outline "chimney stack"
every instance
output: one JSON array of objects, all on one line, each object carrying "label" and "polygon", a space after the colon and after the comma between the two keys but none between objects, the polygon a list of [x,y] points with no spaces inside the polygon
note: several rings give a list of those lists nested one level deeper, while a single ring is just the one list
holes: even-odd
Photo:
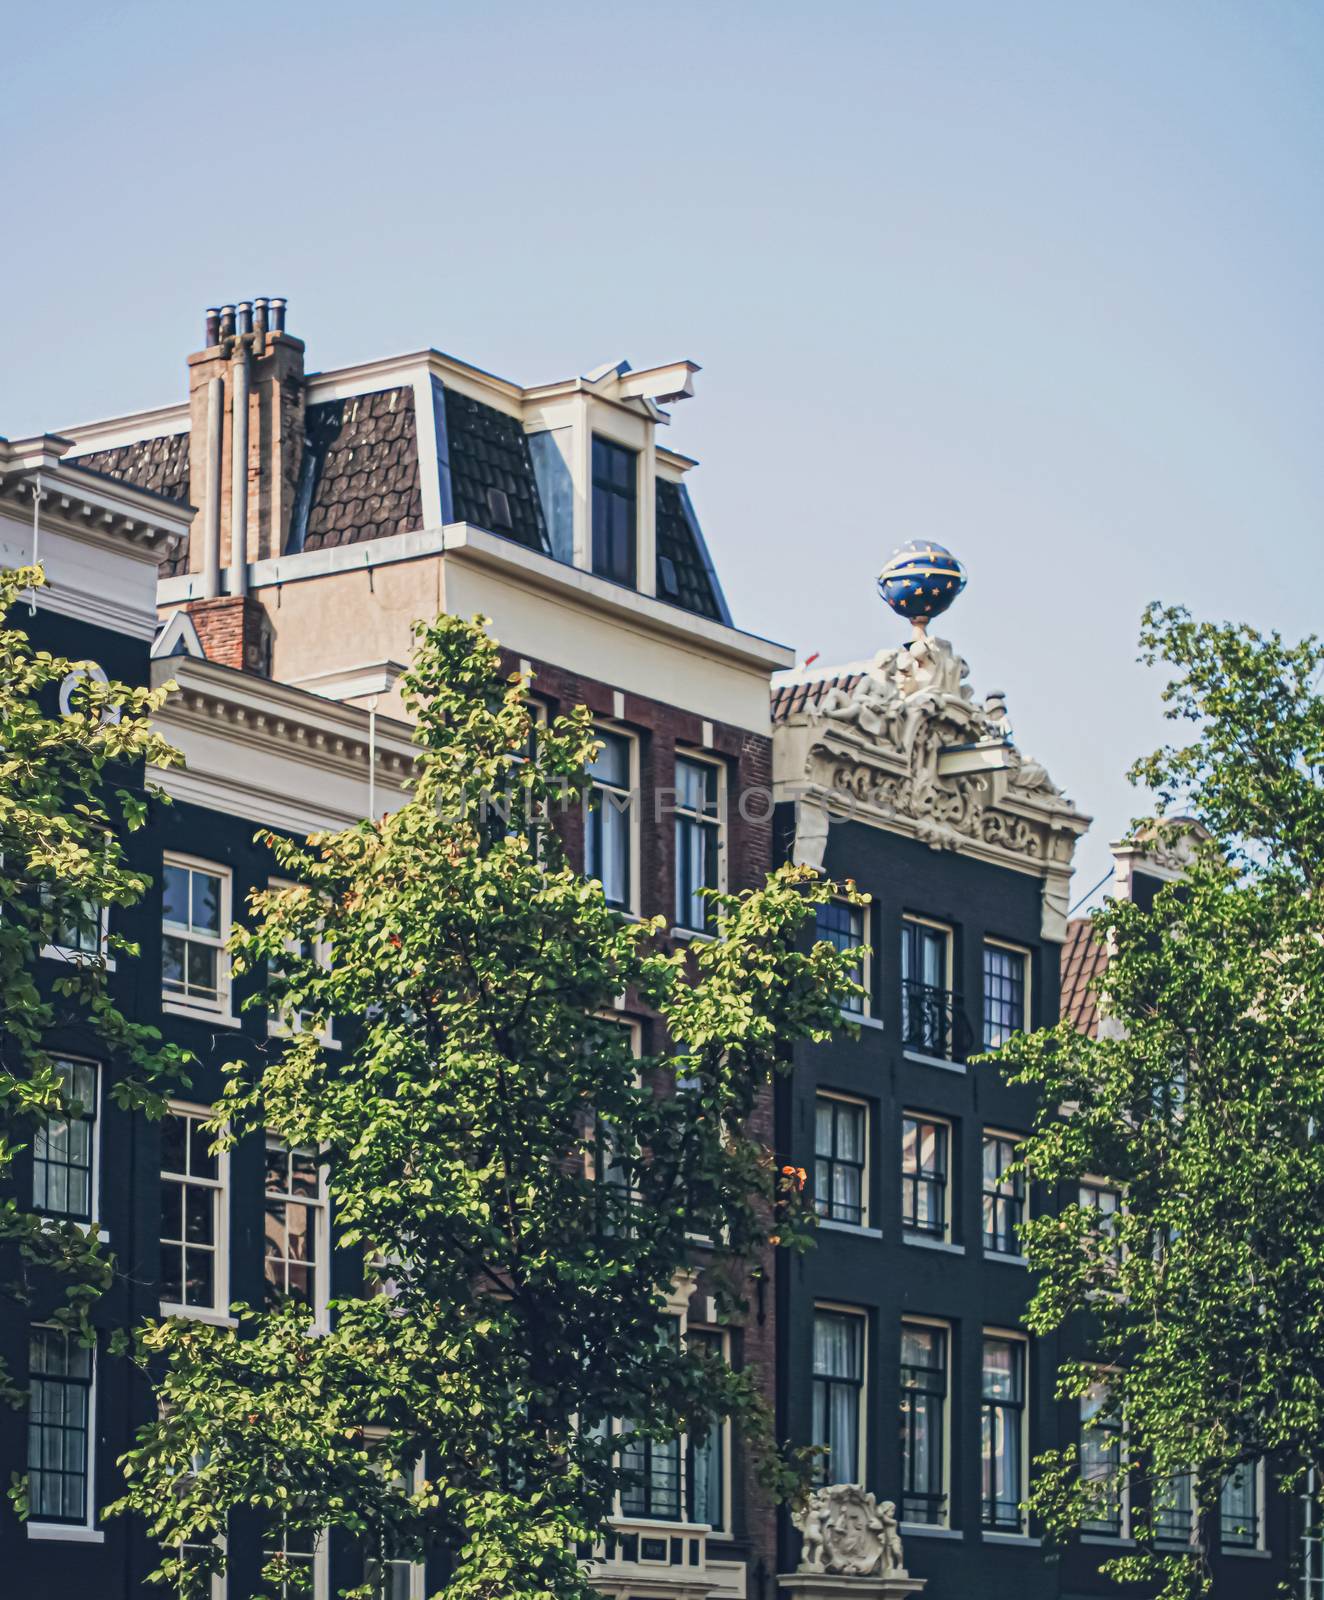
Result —
[{"label": "chimney stack", "polygon": [[258,297],[206,309],[204,328],[205,348],[188,358],[190,405],[190,493],[199,508],[189,554],[190,570],[203,576],[202,598],[188,606],[210,657],[235,667],[265,673],[270,669],[271,624],[258,600],[246,594],[248,567],[283,553],[290,526],[304,447],[304,345],[284,331],[286,304],[284,297]]}]

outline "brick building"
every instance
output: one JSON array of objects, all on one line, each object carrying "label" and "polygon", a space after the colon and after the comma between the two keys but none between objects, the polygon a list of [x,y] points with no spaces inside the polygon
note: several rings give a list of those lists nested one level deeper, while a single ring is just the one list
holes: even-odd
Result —
[{"label": "brick building", "polygon": [[[232,1299],[260,1302],[273,1275],[295,1267],[316,1313],[356,1284],[354,1263],[331,1251],[325,1199],[282,1190],[262,1149],[241,1145],[222,1164],[179,1168],[182,1136],[219,1093],[221,1061],[262,1053],[273,1020],[251,1009],[222,949],[229,920],[274,869],[253,835],[259,826],[299,835],[391,808],[410,758],[398,687],[416,622],[442,611],[488,616],[511,661],[534,671],[534,697],[549,709],[587,703],[605,740],[594,781],[628,799],[591,828],[576,813],[565,821],[569,853],[626,916],[664,915],[676,944],[706,934],[705,888],[755,883],[771,863],[769,677],[791,654],[734,627],[684,480],[695,463],[659,442],[667,405],[692,393],[691,362],[635,374],[624,362],[566,382],[525,389],[434,351],[305,375],[302,343],[286,332],[281,301],[208,313],[205,348],[188,358],[186,402],[66,431],[55,445],[63,473],[105,493],[165,507],[174,537],[161,547],[155,638],[136,628],[129,659],[98,639],[79,650],[132,680],[179,683],[161,723],[188,763],[159,777],[174,802],[154,817],[140,854],[157,887],[122,921],[143,959],[123,965],[134,1016],[154,1021],[200,1057],[193,1087],[164,1126],[97,1125],[98,1203],[115,1215],[111,1245],[130,1268],[117,1322],[167,1309],[225,1323]],[[774,1516],[747,1482],[740,1441],[726,1436],[660,1450],[597,1560],[597,1585],[606,1596],[769,1596],[776,1561]],[[118,1364],[101,1359],[81,1411],[84,1464],[76,1506],[25,1531],[7,1518],[0,1549],[14,1552],[34,1592],[84,1592],[93,1600],[135,1597],[153,1554],[122,1521],[103,1526],[95,1513],[114,1492],[114,1462],[151,1400],[130,1383],[114,1408],[105,1399]],[[775,1334],[770,1260],[752,1284],[747,1317],[719,1327],[700,1258],[673,1298],[681,1331],[764,1375],[770,1400]],[[333,1536],[308,1557],[318,1600],[362,1576],[362,1556]],[[237,1518],[229,1539],[229,1600],[243,1600],[256,1579],[264,1533]],[[189,1243],[171,1224],[178,1189],[206,1208],[208,1267],[191,1290]],[[431,1591],[442,1570],[395,1571],[400,1600]],[[626,1008],[641,1050],[664,1047],[657,1018]],[[0,1468],[22,1469],[25,1431],[0,1432]]]}]

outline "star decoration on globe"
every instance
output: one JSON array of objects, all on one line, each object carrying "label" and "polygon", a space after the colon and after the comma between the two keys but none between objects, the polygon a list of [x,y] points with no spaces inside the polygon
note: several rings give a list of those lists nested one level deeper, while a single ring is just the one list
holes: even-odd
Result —
[{"label": "star decoration on globe", "polygon": [[929,620],[944,612],[964,589],[967,579],[963,564],[944,547],[931,541],[911,541],[898,548],[884,565],[878,579],[878,590],[881,597],[898,615],[910,621],[917,635],[925,634]]}]

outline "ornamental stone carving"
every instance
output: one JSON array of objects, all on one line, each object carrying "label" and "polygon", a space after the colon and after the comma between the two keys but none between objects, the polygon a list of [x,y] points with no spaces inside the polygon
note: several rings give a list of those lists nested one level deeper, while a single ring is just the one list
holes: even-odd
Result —
[{"label": "ornamental stone carving", "polygon": [[815,1490],[791,1518],[802,1536],[801,1558],[797,1573],[868,1577],[907,1577],[894,1502],[886,1501],[878,1505],[873,1494],[856,1485],[838,1484]]},{"label": "ornamental stone carving", "polygon": [[948,641],[920,632],[905,646],[879,651],[849,688],[834,683],[816,697],[812,694],[774,730],[774,774],[776,799],[794,802],[797,821],[795,860],[822,868],[829,821],[851,817],[913,837],[935,849],[958,851],[1032,873],[1043,881],[1043,937],[1064,939],[1067,890],[1075,841],[1090,822],[1057,787],[1042,764],[1025,756],[1014,744],[1005,695],[998,691],[977,702],[969,683],[969,668]]}]

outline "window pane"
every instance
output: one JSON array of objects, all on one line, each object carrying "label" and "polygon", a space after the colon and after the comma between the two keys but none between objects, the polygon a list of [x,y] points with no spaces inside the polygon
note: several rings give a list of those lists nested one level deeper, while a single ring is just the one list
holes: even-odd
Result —
[{"label": "window pane", "polygon": [[185,868],[167,863],[163,866],[163,918],[165,922],[187,927],[189,922],[189,874]]},{"label": "window pane", "polygon": [[193,929],[216,935],[220,934],[221,879],[216,875],[194,870],[191,874],[192,888],[191,907]]},{"label": "window pane", "polygon": [[187,1131],[188,1119],[176,1113],[168,1113],[163,1117],[161,1135],[162,1147],[161,1162],[163,1171],[183,1174],[186,1170]]}]

